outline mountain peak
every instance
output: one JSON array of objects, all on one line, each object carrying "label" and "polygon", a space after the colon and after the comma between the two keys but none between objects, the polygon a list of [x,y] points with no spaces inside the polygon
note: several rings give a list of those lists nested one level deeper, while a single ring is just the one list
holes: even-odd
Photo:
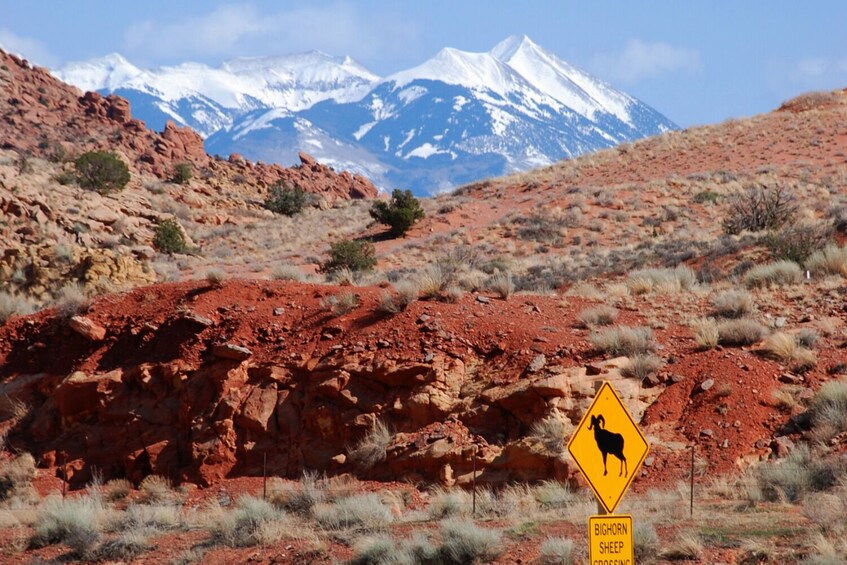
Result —
[{"label": "mountain peak", "polygon": [[541,49],[538,45],[530,39],[526,34],[521,35],[511,35],[496,45],[490,52],[491,55],[504,62],[513,57],[518,52],[522,50]]}]

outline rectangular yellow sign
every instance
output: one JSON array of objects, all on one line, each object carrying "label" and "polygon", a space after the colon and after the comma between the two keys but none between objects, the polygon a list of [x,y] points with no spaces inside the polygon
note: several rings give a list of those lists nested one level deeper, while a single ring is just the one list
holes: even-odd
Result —
[{"label": "rectangular yellow sign", "polygon": [[632,525],[632,515],[597,515],[589,517],[589,565],[634,565],[634,551]]}]

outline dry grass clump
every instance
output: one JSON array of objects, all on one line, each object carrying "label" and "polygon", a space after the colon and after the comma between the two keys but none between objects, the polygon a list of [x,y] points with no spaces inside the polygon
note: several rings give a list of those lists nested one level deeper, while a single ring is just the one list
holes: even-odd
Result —
[{"label": "dry grass clump", "polygon": [[760,491],[765,500],[776,501],[796,502],[802,499],[807,493],[824,491],[830,489],[842,481],[847,473],[847,463],[839,457],[823,457],[815,453],[804,444],[796,447],[785,459],[760,466],[756,475]]},{"label": "dry grass clump", "polygon": [[696,273],[687,266],[681,265],[675,268],[645,269],[634,271],[628,276],[627,285],[633,294],[645,294],[650,292],[667,293],[674,293],[689,290],[697,283]]},{"label": "dry grass clump", "polygon": [[392,434],[383,422],[377,420],[373,429],[364,436],[349,452],[351,460],[365,468],[371,468],[377,464],[385,460],[387,447],[391,440]]},{"label": "dry grass clump", "polygon": [[571,565],[575,562],[573,552],[574,548],[574,544],[572,540],[566,538],[554,537],[549,537],[541,543],[538,563],[544,565]]},{"label": "dry grass clump", "polygon": [[335,530],[354,528],[358,530],[373,531],[385,528],[393,522],[393,516],[391,510],[383,503],[378,495],[373,493],[367,493],[340,499],[332,503],[325,503],[316,505],[313,512],[318,523],[324,527]]},{"label": "dry grass clump", "polygon": [[4,462],[0,468],[0,502],[19,496],[25,492],[30,486],[35,476],[36,471],[35,460],[29,453],[23,453],[10,460]]},{"label": "dry grass clump", "polygon": [[600,305],[587,308],[580,312],[577,318],[577,323],[578,327],[587,328],[598,326],[604,326],[612,324],[617,318],[619,312],[616,308],[605,305]]},{"label": "dry grass clump", "polygon": [[351,292],[347,291],[335,295],[331,295],[323,298],[320,303],[323,309],[329,312],[334,316],[339,316],[347,314],[356,309],[359,305],[359,300],[358,296]]},{"label": "dry grass clump", "polygon": [[86,295],[84,289],[79,284],[69,284],[61,288],[52,306],[57,310],[59,318],[67,319],[77,315],[84,314],[90,306],[90,300]]},{"label": "dry grass clump", "polygon": [[327,494],[316,474],[308,472],[304,472],[302,479],[296,483],[278,481],[279,483],[269,487],[269,500],[276,506],[290,512],[310,517],[315,506],[326,501]]},{"label": "dry grass clump", "polygon": [[649,376],[658,372],[663,366],[663,360],[654,354],[640,354],[631,357],[625,365],[621,369],[621,373],[624,377],[633,378],[640,380],[644,380]]},{"label": "dry grass clump", "polygon": [[507,299],[515,290],[515,284],[511,273],[507,272],[500,272],[492,276],[485,286],[503,299]]},{"label": "dry grass clump", "polygon": [[533,424],[529,437],[533,438],[541,443],[549,453],[557,456],[565,452],[565,448],[564,440],[573,427],[569,425],[563,420],[553,416],[547,416]]},{"label": "dry grass clump", "polygon": [[412,281],[400,281],[394,284],[396,295],[384,290],[379,301],[377,308],[381,312],[389,314],[395,314],[405,310],[418,298],[418,285]]},{"label": "dry grass clump", "polygon": [[213,268],[206,271],[205,275],[205,279],[209,286],[213,288],[221,288],[223,284],[226,279],[226,273],[221,269]]},{"label": "dry grass clump", "polygon": [[242,496],[239,500],[235,509],[222,514],[219,521],[212,531],[212,542],[233,547],[244,547],[260,545],[264,546],[277,542],[285,537],[285,531],[291,527],[286,514],[265,500],[252,496]]},{"label": "dry grass clump", "polygon": [[292,265],[278,265],[271,272],[271,278],[275,280],[282,280],[300,282],[304,281],[306,279],[306,275],[298,268]]},{"label": "dry grass clump", "polygon": [[442,292],[446,290],[448,286],[451,286],[453,282],[451,274],[439,264],[434,264],[418,273],[415,282],[418,288],[419,295],[424,299],[440,298]]},{"label": "dry grass clump", "polygon": [[109,481],[104,485],[104,489],[107,500],[112,502],[126,498],[131,492],[133,488],[132,483],[125,479],[121,478],[117,479],[113,479]]},{"label": "dry grass clump", "polygon": [[12,316],[19,315],[26,315],[32,313],[35,309],[33,305],[25,298],[4,291],[0,293],[0,325],[5,324]]},{"label": "dry grass clump", "polygon": [[781,286],[801,283],[803,277],[802,270],[798,264],[791,261],[779,261],[768,264],[756,266],[751,269],[744,275],[743,282],[749,288],[761,288],[771,286]]},{"label": "dry grass clump", "polygon": [[700,560],[703,554],[704,548],[702,539],[694,532],[687,531],[680,533],[673,543],[661,551],[660,558],[674,561],[681,560]]},{"label": "dry grass clump", "polygon": [[55,544],[65,544],[78,556],[85,560],[92,558],[100,542],[102,533],[110,517],[110,511],[106,509],[99,497],[82,496],[74,498],[64,499],[55,497],[47,499],[39,509],[37,518],[33,525],[34,531],[29,541],[30,548],[39,548]]},{"label": "dry grass clump", "polygon": [[448,518],[442,522],[440,528],[442,543],[439,553],[440,563],[453,564],[457,565],[471,563],[486,563],[494,560],[503,552],[500,531],[479,527],[472,521],[453,518]]},{"label": "dry grass clump", "polygon": [[172,503],[177,499],[177,495],[173,489],[170,481],[166,478],[159,475],[149,475],[142,480],[139,486],[140,496],[141,501],[148,504],[153,504]]},{"label": "dry grass clump", "polygon": [[766,355],[791,365],[792,370],[799,372],[803,372],[808,370],[815,366],[817,362],[816,356],[814,352],[801,344],[797,336],[788,334],[783,332],[777,332],[767,337],[762,345],[762,352]]},{"label": "dry grass clump", "polygon": [[441,487],[436,487],[431,491],[430,502],[427,508],[427,513],[431,519],[440,519],[448,517],[469,514],[471,507],[471,500],[468,492],[461,489],[445,489]]},{"label": "dry grass clump", "polygon": [[816,275],[823,275],[832,274],[847,277],[847,246],[840,247],[835,244],[831,244],[809,256],[805,263],[806,268],[812,273]]},{"label": "dry grass clump", "polygon": [[727,318],[739,318],[752,314],[754,307],[753,299],[751,294],[744,290],[730,290],[721,293],[714,298],[712,302],[715,316]]},{"label": "dry grass clump", "polygon": [[847,430],[847,381],[835,380],[824,383],[811,401],[809,409],[813,430],[814,437],[820,441],[827,442],[833,437]]},{"label": "dry grass clump", "polygon": [[691,322],[690,327],[694,334],[694,338],[699,348],[704,350],[713,349],[720,343],[720,335],[717,322],[712,318],[704,318]]},{"label": "dry grass clump", "polygon": [[731,346],[741,346],[754,344],[762,340],[767,334],[767,330],[763,325],[756,321],[748,318],[740,318],[740,319],[724,321],[717,324],[718,338],[719,344]]},{"label": "dry grass clump", "polygon": [[633,536],[634,556],[637,563],[648,562],[652,561],[658,554],[659,550],[659,539],[655,527],[651,522],[642,520],[635,520],[633,526]]},{"label": "dry grass clump", "polygon": [[648,353],[655,348],[652,330],[646,327],[637,327],[617,326],[596,331],[591,334],[589,340],[596,350],[613,355],[624,355],[628,356]]}]

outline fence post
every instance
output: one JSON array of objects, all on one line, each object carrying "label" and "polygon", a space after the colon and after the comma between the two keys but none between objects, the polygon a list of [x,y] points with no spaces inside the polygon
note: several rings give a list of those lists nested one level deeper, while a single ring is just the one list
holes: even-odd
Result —
[{"label": "fence post", "polygon": [[693,517],[694,491],[694,483],[695,461],[695,446],[693,443],[691,446],[691,466],[690,489],[690,517]]},{"label": "fence post", "polygon": [[263,500],[267,500],[267,454],[266,451],[263,455]]},{"label": "fence post", "polygon": [[476,469],[478,446],[474,443],[473,450],[472,473],[472,517],[475,517],[476,505]]}]

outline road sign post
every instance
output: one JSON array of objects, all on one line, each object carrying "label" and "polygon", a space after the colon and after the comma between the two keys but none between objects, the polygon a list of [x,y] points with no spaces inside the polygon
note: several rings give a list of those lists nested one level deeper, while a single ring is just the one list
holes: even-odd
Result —
[{"label": "road sign post", "polygon": [[632,521],[632,515],[600,515],[589,517],[589,565],[601,564],[634,565],[634,551]]},{"label": "road sign post", "polygon": [[568,444],[568,451],[594,492],[598,500],[608,514],[613,514],[620,501],[640,469],[649,450],[649,444],[637,425],[610,383],[603,382],[596,394],[594,400],[577,427]]}]

